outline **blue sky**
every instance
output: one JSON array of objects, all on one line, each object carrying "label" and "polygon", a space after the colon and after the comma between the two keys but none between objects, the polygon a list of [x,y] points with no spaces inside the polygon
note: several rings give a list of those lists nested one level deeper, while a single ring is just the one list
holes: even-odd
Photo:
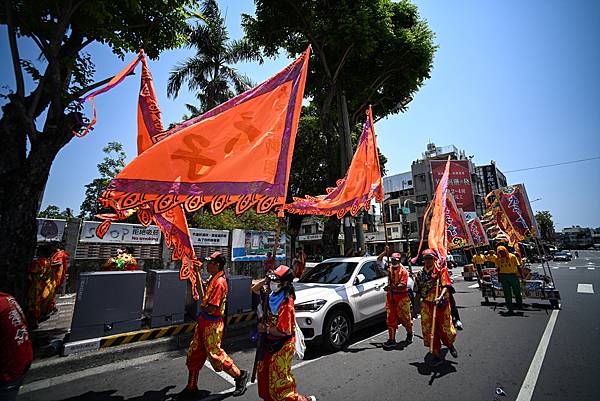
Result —
[{"label": "blue sky", "polygon": [[[568,2],[560,0],[494,1],[465,0],[461,1],[414,1],[435,33],[439,49],[435,57],[432,77],[416,95],[407,112],[381,121],[376,126],[379,146],[388,158],[387,170],[391,175],[409,170],[411,162],[423,152],[428,141],[441,145],[453,144],[473,156],[476,164],[487,164],[492,159],[504,171],[591,157],[600,156],[600,2],[577,0]],[[51,204],[78,210],[84,195],[84,185],[97,176],[96,164],[104,157],[101,150],[110,140],[123,143],[130,161],[136,152],[136,107],[139,78],[138,74],[107,94],[95,99],[99,119],[94,131],[84,138],[74,138],[59,154],[52,167],[42,207]],[[533,204],[534,210],[548,210],[553,214],[557,230],[572,225],[600,227],[600,212],[597,205],[600,194],[600,159],[587,162],[507,174],[508,183],[525,182],[530,199],[542,198]],[[193,96],[184,90],[176,100],[166,98],[166,80],[173,65],[191,54],[189,48],[165,52],[159,60],[150,62],[165,123],[178,121],[184,112],[184,103],[193,102]],[[93,45],[88,48],[96,64],[96,79],[102,79],[113,75],[125,65],[104,46]],[[253,13],[254,7],[251,1],[221,0],[221,4],[232,38],[241,37],[240,12]],[[237,67],[258,83],[276,73],[289,62],[284,56],[261,65],[244,63]],[[0,63],[0,83],[14,87],[14,78],[9,62]],[[0,57],[6,61],[9,56],[5,26],[0,28]],[[22,55],[33,59],[38,56],[30,42],[20,41]],[[135,56],[131,54],[126,57],[127,62]]]}]

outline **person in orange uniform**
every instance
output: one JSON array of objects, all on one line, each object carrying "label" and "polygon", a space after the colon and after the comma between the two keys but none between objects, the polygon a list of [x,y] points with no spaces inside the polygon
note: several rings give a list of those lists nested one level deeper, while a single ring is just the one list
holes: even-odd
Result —
[{"label": "person in orange uniform", "polygon": [[56,250],[51,257],[51,263],[56,265],[56,272],[55,277],[57,290],[60,290],[64,283],[65,283],[68,272],[68,267],[69,259],[70,255],[63,249],[60,246],[56,248]]},{"label": "person in orange uniform", "polygon": [[29,273],[27,283],[27,308],[25,314],[29,327],[32,331],[37,328],[45,308],[43,295],[46,288],[47,280],[48,276],[52,274],[50,256],[50,248],[46,243],[38,247],[37,252],[37,256],[32,262]]},{"label": "person in orange uniform", "polygon": [[293,285],[294,273],[290,268],[285,265],[281,265],[267,275],[271,291],[269,295],[265,323],[258,323],[258,332],[266,335],[263,345],[262,357],[258,363],[257,372],[259,398],[268,401],[317,401],[314,396],[307,397],[297,393],[295,380],[291,370],[292,366],[292,360],[295,350],[295,316],[294,305],[295,293]]},{"label": "person in orange uniform", "polygon": [[215,371],[219,372],[223,371],[234,378],[236,386],[233,396],[241,396],[246,390],[248,375],[247,371],[239,369],[221,347],[224,325],[225,304],[228,291],[227,281],[224,275],[225,257],[219,252],[215,252],[205,259],[208,272],[211,276],[206,285],[197,324],[194,335],[188,350],[186,363],[189,373],[187,386],[179,395],[178,399],[193,399],[199,397],[199,391],[197,386],[199,372],[207,358]]},{"label": "person in orange uniform", "polygon": [[[448,348],[451,355],[455,358],[459,355],[454,345],[454,341],[456,336],[456,331],[452,322],[451,311],[449,300],[449,293],[452,287],[452,282],[448,274],[447,268],[439,263],[438,255],[432,249],[427,249],[422,252],[424,268],[415,275],[415,291],[417,295],[417,305],[421,300],[421,321],[424,345],[429,348],[433,323],[433,314],[434,308],[437,308],[435,320],[435,329],[432,346],[433,366],[440,365],[443,361],[441,357],[441,344],[444,344]],[[439,281],[439,292],[436,299],[436,286]]]},{"label": "person in orange uniform", "polygon": [[[386,322],[388,329],[388,340],[383,344],[383,348],[387,350],[395,348],[396,344],[395,338],[397,329],[399,323],[406,329],[407,333],[405,341],[411,343],[413,339],[413,324],[411,314],[411,305],[408,293],[408,283],[409,273],[401,263],[401,257],[400,253],[392,253],[389,268],[389,282],[386,288],[387,293],[386,298],[386,309],[387,317]],[[386,246],[384,251],[378,256],[377,261],[382,268],[384,264],[383,259],[389,252],[389,248]]]},{"label": "person in orange uniform", "polygon": [[294,270],[294,274],[296,278],[301,278],[303,275],[305,270],[306,264],[306,255],[303,250],[300,246],[297,250],[295,260],[294,258],[293,263],[292,265]]}]

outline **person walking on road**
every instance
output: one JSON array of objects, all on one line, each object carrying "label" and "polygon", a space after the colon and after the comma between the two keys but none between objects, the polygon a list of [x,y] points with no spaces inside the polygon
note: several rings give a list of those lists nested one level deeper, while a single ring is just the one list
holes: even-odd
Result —
[{"label": "person walking on road", "polygon": [[[413,339],[413,324],[411,314],[411,304],[408,292],[408,285],[409,273],[400,262],[401,258],[400,253],[392,253],[389,269],[389,281],[386,287],[386,309],[387,317],[386,322],[388,329],[388,339],[383,345],[384,349],[388,350],[396,347],[395,337],[399,322],[406,330],[407,333],[405,341],[410,344]],[[384,269],[384,256],[389,255],[389,247],[386,245],[384,250],[377,258],[377,263]]]},{"label": "person walking on road", "polygon": [[207,358],[216,372],[224,371],[234,379],[236,387],[232,395],[239,396],[245,393],[249,372],[239,369],[221,347],[224,325],[225,306],[228,290],[227,282],[224,273],[226,258],[219,252],[215,252],[205,259],[208,273],[212,275],[207,283],[194,335],[188,350],[186,363],[188,370],[188,383],[184,390],[179,394],[179,399],[189,399],[198,398],[199,390],[197,386],[199,372]]},{"label": "person walking on road", "polygon": [[[424,268],[415,275],[415,291],[417,295],[417,304],[421,303],[421,321],[424,346],[430,347],[432,328],[434,324],[433,320],[434,308],[437,308],[435,319],[435,329],[433,333],[433,344],[431,344],[433,360],[431,365],[436,366],[442,364],[441,351],[441,343],[448,347],[450,354],[455,358],[459,356],[454,345],[456,334],[456,330],[453,324],[452,319],[449,301],[449,292],[452,287],[452,281],[445,266],[439,266],[439,262],[437,254],[432,249],[427,249],[422,252],[424,264]],[[438,283],[440,292],[436,295]]]},{"label": "person walking on road", "polygon": [[266,336],[263,343],[262,356],[258,363],[257,371],[258,387],[258,393],[260,398],[266,401],[317,401],[314,396],[307,397],[297,393],[295,380],[292,371],[292,360],[296,345],[295,333],[296,327],[294,306],[295,294],[293,285],[294,273],[290,268],[285,265],[281,265],[267,275],[270,289],[267,306],[265,323],[258,323],[258,331]]},{"label": "person walking on road", "polygon": [[512,293],[514,292],[517,305],[517,309],[522,309],[522,299],[519,276],[520,277],[518,258],[513,254],[508,252],[507,248],[503,246],[497,247],[496,267],[498,274],[499,280],[502,286],[509,315],[514,313],[512,302]]},{"label": "person walking on road", "polygon": [[296,256],[292,262],[293,272],[296,278],[301,278],[304,273],[306,265],[306,255],[301,247],[299,247],[296,252]]}]

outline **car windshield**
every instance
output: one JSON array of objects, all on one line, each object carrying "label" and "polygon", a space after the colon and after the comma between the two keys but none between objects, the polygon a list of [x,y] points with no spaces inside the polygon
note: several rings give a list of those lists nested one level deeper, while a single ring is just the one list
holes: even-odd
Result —
[{"label": "car windshield", "polygon": [[325,262],[317,265],[306,273],[298,282],[305,283],[339,284],[341,284],[348,282],[357,265],[355,262]]}]

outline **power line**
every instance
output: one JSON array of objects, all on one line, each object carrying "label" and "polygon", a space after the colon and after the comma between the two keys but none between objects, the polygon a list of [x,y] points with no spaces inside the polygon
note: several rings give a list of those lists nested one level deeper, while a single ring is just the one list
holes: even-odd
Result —
[{"label": "power line", "polygon": [[596,156],[594,157],[588,158],[557,163],[539,166],[532,167],[506,171],[503,173],[509,173],[538,169],[556,166],[570,164],[576,163],[593,160],[600,159],[600,156]]}]

